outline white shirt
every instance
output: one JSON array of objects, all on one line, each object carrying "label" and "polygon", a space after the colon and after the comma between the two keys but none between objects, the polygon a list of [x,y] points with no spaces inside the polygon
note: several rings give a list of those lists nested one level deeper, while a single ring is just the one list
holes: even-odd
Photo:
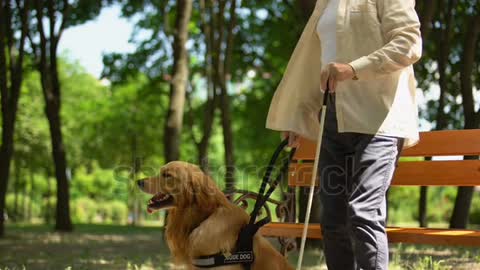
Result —
[{"label": "white shirt", "polygon": [[337,52],[336,49],[336,35],[337,13],[339,5],[339,0],[329,0],[327,5],[321,17],[318,22],[316,29],[317,34],[321,40],[322,54],[322,62],[324,66],[330,63],[335,61]]}]

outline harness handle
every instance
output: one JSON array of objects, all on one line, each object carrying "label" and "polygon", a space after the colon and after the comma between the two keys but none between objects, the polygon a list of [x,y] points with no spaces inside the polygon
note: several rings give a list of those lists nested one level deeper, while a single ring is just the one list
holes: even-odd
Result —
[{"label": "harness handle", "polygon": [[[259,196],[255,204],[253,211],[251,212],[249,225],[254,224],[260,210],[265,204],[269,198],[283,178],[285,174],[288,169],[296,150],[295,148],[292,149],[287,160],[284,161],[280,170],[273,181],[271,181],[272,175],[273,170],[282,151],[287,147],[288,143],[288,138],[286,138],[278,145],[268,165],[264,176],[262,180],[261,186],[258,194]],[[267,184],[271,187],[266,191]]]}]

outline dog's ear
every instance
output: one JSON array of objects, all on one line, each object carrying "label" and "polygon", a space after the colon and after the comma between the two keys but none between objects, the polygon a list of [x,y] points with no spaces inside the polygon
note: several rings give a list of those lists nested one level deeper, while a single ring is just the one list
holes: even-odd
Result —
[{"label": "dog's ear", "polygon": [[192,201],[191,203],[206,210],[213,210],[221,204],[224,196],[222,192],[218,188],[215,184],[213,180],[206,174],[202,172],[192,174],[191,190],[192,194]]}]

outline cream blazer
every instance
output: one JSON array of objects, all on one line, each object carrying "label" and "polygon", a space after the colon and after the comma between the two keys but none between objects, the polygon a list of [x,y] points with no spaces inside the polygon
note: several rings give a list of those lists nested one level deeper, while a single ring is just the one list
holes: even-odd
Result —
[{"label": "cream blazer", "polygon": [[[405,138],[404,148],[414,145],[419,141],[418,126],[418,113],[416,99],[416,82],[412,65],[421,57],[422,45],[419,20],[415,8],[415,0],[340,0],[337,17],[336,31],[337,35],[337,51],[336,62],[349,63],[357,73],[358,80],[343,81],[337,85],[336,98],[337,119],[339,132],[352,132],[389,135]],[[283,77],[277,88],[271,103],[266,124],[267,128],[280,131],[292,131],[308,139],[316,141],[319,130],[318,116],[323,103],[323,94],[320,89],[321,57],[321,42],[316,32],[316,26],[329,0],[317,0],[313,13],[308,21],[289,61]]]}]

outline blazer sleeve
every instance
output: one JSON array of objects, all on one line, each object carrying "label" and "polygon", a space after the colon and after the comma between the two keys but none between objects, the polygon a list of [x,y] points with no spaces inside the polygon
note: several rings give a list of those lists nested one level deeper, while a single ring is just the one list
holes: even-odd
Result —
[{"label": "blazer sleeve", "polygon": [[419,18],[415,10],[415,0],[383,0],[377,2],[377,7],[380,19],[380,26],[384,37],[387,42],[383,47],[366,56],[361,57],[349,63],[354,69],[359,80],[367,80],[372,79],[379,75],[389,74],[409,66],[413,64],[420,59],[422,52],[422,43]]}]

